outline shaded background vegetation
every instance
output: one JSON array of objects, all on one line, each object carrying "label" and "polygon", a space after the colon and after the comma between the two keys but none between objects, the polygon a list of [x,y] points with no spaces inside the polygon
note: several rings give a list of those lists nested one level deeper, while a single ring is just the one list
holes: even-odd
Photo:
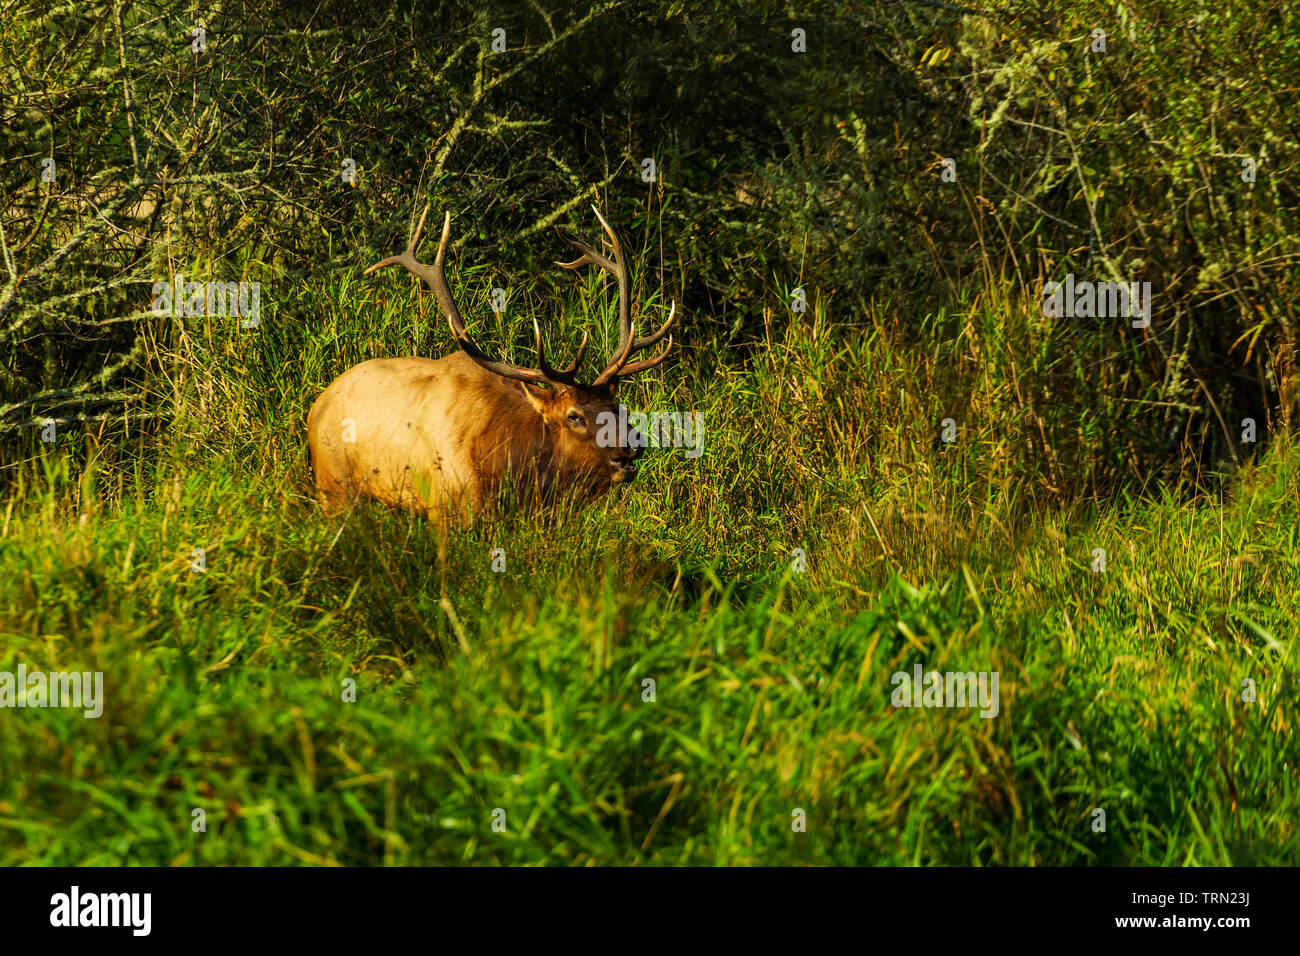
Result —
[{"label": "shaded background vegetation", "polygon": [[[865,329],[869,302],[882,304],[899,342],[968,338],[972,347],[933,371],[940,408],[968,403],[981,375],[1014,384],[1020,465],[1048,497],[1108,490],[1123,479],[1168,478],[1239,459],[1242,418],[1255,418],[1264,441],[1293,416],[1297,286],[1296,99],[1300,54],[1294,12],[1283,3],[1027,3],[1008,1],[976,7],[925,3],[607,3],[571,10],[535,4],[220,3],[196,11],[161,3],[7,4],[0,26],[0,198],[6,274],[0,297],[0,423],[8,462],[30,450],[40,421],[114,427],[175,414],[170,353],[185,323],[149,315],[150,285],[169,276],[262,281],[269,322],[297,321],[279,311],[306,279],[350,274],[399,245],[424,200],[456,211],[458,262],[483,264],[500,277],[545,271],[558,249],[549,225],[585,226],[595,193],[638,244],[643,280],[685,304],[686,360],[708,370],[721,354],[748,355],[768,324],[804,321],[788,298],[795,287],[825,301],[834,324]],[[1080,279],[1152,282],[1153,319],[1145,331],[1113,319],[1023,320],[1009,306],[1038,300],[1042,283],[1070,272]],[[971,333],[969,315],[983,297],[1008,310],[1005,327]],[[439,355],[448,345],[437,324],[415,333],[412,349]],[[42,158],[58,163],[54,183],[40,182]],[[339,176],[346,157],[359,169],[354,187]],[[641,181],[644,158],[656,161],[657,182]],[[942,159],[954,160],[957,182],[941,181]],[[207,52],[194,52],[192,29],[203,26]],[[806,53],[792,51],[794,29],[806,31]],[[1255,183],[1242,180],[1245,159],[1258,164]],[[499,27],[506,51],[491,50]]]}]

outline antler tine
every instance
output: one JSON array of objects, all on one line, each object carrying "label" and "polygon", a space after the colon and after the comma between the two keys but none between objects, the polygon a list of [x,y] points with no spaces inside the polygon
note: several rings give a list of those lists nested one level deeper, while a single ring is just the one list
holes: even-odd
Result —
[{"label": "antler tine", "polygon": [[390,265],[401,265],[409,272],[424,280],[434,294],[447,318],[453,337],[460,349],[484,369],[507,378],[524,382],[547,382],[557,385],[572,385],[574,379],[569,371],[556,371],[545,363],[540,327],[534,322],[540,369],[532,369],[490,359],[470,337],[445,279],[444,264],[450,237],[450,212],[445,213],[444,224],[437,254],[432,268],[415,260],[415,253],[429,209],[426,205],[411,239],[403,253],[380,261],[366,270],[365,275]]},{"label": "antler tine", "polygon": [[637,338],[630,324],[627,339],[617,357],[615,357],[592,385],[597,386],[617,386],[619,380],[657,366],[667,357],[673,343],[670,335],[663,352],[653,358],[636,362],[628,365],[628,359],[644,345],[651,345],[655,343],[667,333],[673,322],[675,314],[675,302],[671,305],[669,317],[660,329],[648,336]]},{"label": "antler tine", "polygon": [[585,332],[576,356],[569,366],[561,370],[554,369],[546,361],[540,327],[535,316],[533,320],[539,368],[547,380],[554,384],[575,385],[575,373],[585,351],[587,341],[587,337]]},{"label": "antler tine", "polygon": [[675,301],[672,305],[668,319],[658,330],[644,337],[637,337],[633,334],[630,316],[630,271],[624,263],[622,253],[622,242],[597,208],[593,205],[593,210],[609,236],[614,247],[618,264],[620,283],[620,342],[616,351],[621,354],[626,344],[625,338],[633,341],[629,354],[634,354],[657,343],[668,331],[672,324],[675,311]]},{"label": "antler tine", "polygon": [[562,374],[573,376],[575,374],[584,357],[588,342],[588,334],[584,331],[583,336],[576,354],[572,361],[565,369],[561,370]]},{"label": "antler tine", "polygon": [[635,338],[632,350],[633,354],[657,343],[667,333],[673,324],[675,313],[675,301],[671,304],[669,317],[659,329],[647,336]]},{"label": "antler tine", "polygon": [[654,367],[662,363],[668,355],[672,345],[672,338],[670,335],[662,352],[653,358],[639,361],[623,367],[618,373],[620,378],[628,377]]},{"label": "antler tine", "polygon": [[414,254],[421,237],[430,206],[426,204],[410,241],[401,254],[384,259],[365,270],[364,274],[368,275],[382,268],[393,265],[401,265],[410,273],[422,279],[434,293],[440,305],[449,316],[455,315],[455,321],[463,327],[457,307],[447,287],[443,273],[444,256],[450,233],[450,211],[446,215],[438,253],[433,267],[417,262]]},{"label": "antler tine", "polygon": [[613,387],[617,385],[621,370],[632,353],[632,346],[634,342],[634,336],[628,335],[626,342],[621,344],[621,350],[593,382],[591,387],[596,388],[607,386]]},{"label": "antler tine", "polygon": [[614,262],[582,241],[570,237],[557,227],[557,233],[561,239],[582,253],[579,258],[571,262],[556,262],[562,268],[573,270],[588,264],[595,265],[616,277],[619,291],[619,323],[620,335],[615,354],[621,354],[631,333],[631,271],[624,258],[623,244],[617,233],[593,203],[592,208],[610,240],[614,253]]},{"label": "antler tine", "polygon": [[630,269],[624,259],[622,240],[593,203],[591,207],[608,236],[613,248],[616,264],[616,274],[619,285],[619,318],[620,338],[617,352],[622,353],[626,340],[633,339],[631,316],[631,280]]},{"label": "antler tine", "polygon": [[[411,239],[402,254],[387,258],[376,263],[365,270],[364,275],[368,275],[382,268],[397,264],[403,265],[408,271],[422,279],[433,288],[435,284],[432,270],[427,266],[418,262],[414,257],[415,249],[419,242],[430,206],[426,204]],[[449,229],[449,212],[444,230],[444,240]]]}]

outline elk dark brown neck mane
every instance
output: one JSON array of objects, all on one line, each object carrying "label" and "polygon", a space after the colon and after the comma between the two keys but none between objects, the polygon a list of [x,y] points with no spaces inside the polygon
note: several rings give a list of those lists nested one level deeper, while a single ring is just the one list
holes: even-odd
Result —
[{"label": "elk dark brown neck mane", "polygon": [[559,233],[562,239],[582,254],[575,261],[557,264],[572,271],[591,264],[613,275],[618,281],[620,338],[603,371],[587,385],[575,377],[586,351],[586,333],[571,364],[558,370],[547,363],[540,327],[534,322],[538,367],[533,369],[490,359],[470,338],[443,274],[450,232],[448,213],[433,266],[421,264],[414,257],[428,211],[426,207],[404,252],[372,265],[365,273],[398,264],[427,283],[443,311],[459,350],[439,360],[413,357],[368,360],[344,372],[317,398],[308,415],[308,436],[317,493],[324,511],[333,514],[361,496],[422,513],[436,520],[466,522],[497,501],[505,485],[513,485],[518,501],[531,508],[564,493],[588,498],[605,494],[613,485],[634,480],[643,443],[634,431],[602,428],[609,416],[626,416],[615,395],[620,381],[663,362],[671,347],[671,335],[661,353],[633,363],[630,357],[662,340],[673,323],[675,305],[661,328],[643,338],[635,336],[630,309],[631,276],[618,235],[596,210],[613,250],[613,261],[586,244]]}]

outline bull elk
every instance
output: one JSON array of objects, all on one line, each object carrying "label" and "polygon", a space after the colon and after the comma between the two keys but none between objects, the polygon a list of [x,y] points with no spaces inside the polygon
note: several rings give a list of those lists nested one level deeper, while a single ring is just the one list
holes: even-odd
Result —
[{"label": "bull elk", "polygon": [[576,379],[588,343],[585,332],[573,362],[558,371],[547,363],[540,328],[534,318],[538,368],[527,368],[491,359],[470,339],[443,273],[450,234],[450,213],[446,215],[437,255],[431,267],[416,261],[415,254],[428,212],[427,205],[404,252],[371,265],[366,274],[397,264],[427,283],[446,317],[459,350],[438,360],[410,357],[373,359],[357,365],[337,377],[313,404],[306,422],[318,499],[328,515],[361,496],[437,518],[467,522],[497,499],[505,484],[511,484],[525,504],[537,505],[562,491],[593,498],[635,478],[644,441],[633,430],[601,428],[602,423],[627,420],[615,396],[620,381],[660,364],[667,357],[673,339],[654,357],[630,363],[631,356],[659,342],[672,326],[675,303],[662,327],[643,338],[635,334],[630,310],[631,277],[620,238],[599,211],[595,212],[612,245],[614,260],[556,229],[562,239],[582,254],[575,261],[556,264],[571,271],[593,264],[618,279],[619,341],[603,371],[587,385]]}]

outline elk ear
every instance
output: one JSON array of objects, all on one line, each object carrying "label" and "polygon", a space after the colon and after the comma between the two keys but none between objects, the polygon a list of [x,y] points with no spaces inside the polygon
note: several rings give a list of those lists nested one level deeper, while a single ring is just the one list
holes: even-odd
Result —
[{"label": "elk ear", "polygon": [[547,407],[544,390],[525,382],[519,382],[520,386],[525,396],[534,409],[540,414],[544,414]]}]

